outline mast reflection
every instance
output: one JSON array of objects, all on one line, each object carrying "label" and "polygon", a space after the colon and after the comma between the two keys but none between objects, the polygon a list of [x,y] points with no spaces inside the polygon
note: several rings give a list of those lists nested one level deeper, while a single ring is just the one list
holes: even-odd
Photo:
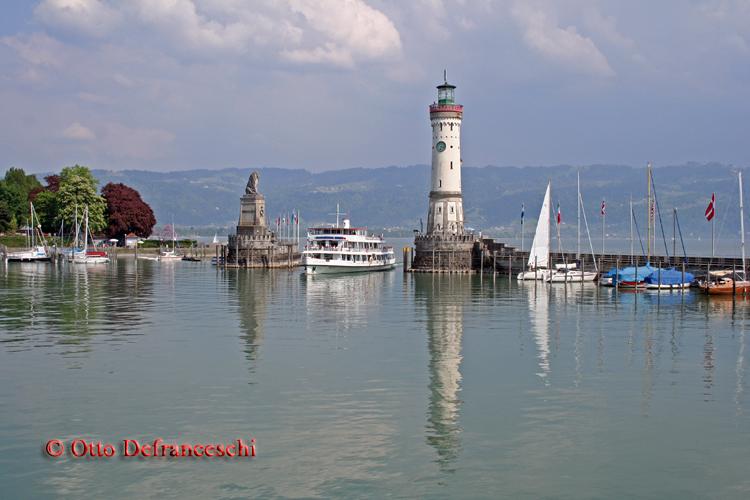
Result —
[{"label": "mast reflection", "polygon": [[427,443],[437,451],[438,457],[435,461],[440,464],[441,471],[449,473],[455,472],[461,446],[460,434],[462,430],[458,423],[458,415],[461,401],[458,397],[462,377],[459,369],[462,358],[463,310],[469,291],[470,277],[464,276],[420,275],[414,275],[416,304],[424,304],[428,339],[427,346],[430,357],[428,365],[430,394],[427,415]]}]

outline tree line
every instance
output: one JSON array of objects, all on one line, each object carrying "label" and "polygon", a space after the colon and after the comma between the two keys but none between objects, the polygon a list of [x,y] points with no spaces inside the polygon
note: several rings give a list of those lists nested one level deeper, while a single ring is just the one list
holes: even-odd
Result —
[{"label": "tree line", "polygon": [[138,191],[121,183],[107,183],[98,194],[98,182],[87,167],[76,164],[62,169],[60,174],[45,176],[45,186],[33,174],[27,175],[22,168],[10,168],[0,182],[0,233],[15,233],[30,224],[30,203],[32,203],[42,229],[46,233],[58,233],[62,227],[65,233],[73,232],[76,219],[80,224],[84,208],[88,205],[89,227],[92,233],[118,239],[131,232],[145,238],[151,235],[156,222],[153,210],[142,199]]}]

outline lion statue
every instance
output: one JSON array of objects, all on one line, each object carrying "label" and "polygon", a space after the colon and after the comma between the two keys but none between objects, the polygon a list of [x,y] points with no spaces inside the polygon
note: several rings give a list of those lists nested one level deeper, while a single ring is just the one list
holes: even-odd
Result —
[{"label": "lion statue", "polygon": [[258,194],[259,174],[256,170],[251,175],[248,181],[246,188],[246,194]]}]

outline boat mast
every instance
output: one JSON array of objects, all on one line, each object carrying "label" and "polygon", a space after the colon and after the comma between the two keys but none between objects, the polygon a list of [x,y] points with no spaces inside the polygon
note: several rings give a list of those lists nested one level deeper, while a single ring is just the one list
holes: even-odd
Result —
[{"label": "boat mast", "polygon": [[648,213],[647,244],[647,265],[650,261],[651,253],[651,195],[651,164],[650,161],[647,165],[647,171],[648,193],[648,205],[647,209]]},{"label": "boat mast", "polygon": [[745,242],[744,219],[743,190],[742,179],[742,173],[740,170],[739,175],[739,183],[740,205],[741,232],[742,263],[743,275],[743,280],[747,279],[745,278]]},{"label": "boat mast", "polygon": [[633,266],[634,251],[633,238],[633,211],[632,196],[631,194],[630,207],[630,265]]},{"label": "boat mast", "polygon": [[84,242],[83,253],[84,259],[87,258],[87,252],[88,230],[88,206],[86,206],[85,211],[85,225]]},{"label": "boat mast", "polygon": [[601,212],[602,220],[602,259],[604,259],[605,255],[605,216],[606,218],[605,211],[605,199],[603,196],[602,214]]},{"label": "boat mast", "polygon": [[581,172],[579,169],[578,174],[578,248],[576,251],[576,261],[581,260]]}]

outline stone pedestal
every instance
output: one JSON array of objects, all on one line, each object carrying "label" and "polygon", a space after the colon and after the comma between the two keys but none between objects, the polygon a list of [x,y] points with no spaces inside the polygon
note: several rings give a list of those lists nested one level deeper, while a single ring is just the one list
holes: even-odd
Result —
[{"label": "stone pedestal", "polygon": [[478,238],[472,235],[451,236],[429,235],[415,236],[415,248],[413,268],[408,271],[413,272],[431,272],[468,273],[472,272],[473,250]]},{"label": "stone pedestal", "polygon": [[268,227],[266,219],[265,206],[265,197],[259,194],[256,193],[252,194],[246,194],[241,197],[241,211],[237,229],[237,235],[244,236],[265,236],[268,232]]}]

